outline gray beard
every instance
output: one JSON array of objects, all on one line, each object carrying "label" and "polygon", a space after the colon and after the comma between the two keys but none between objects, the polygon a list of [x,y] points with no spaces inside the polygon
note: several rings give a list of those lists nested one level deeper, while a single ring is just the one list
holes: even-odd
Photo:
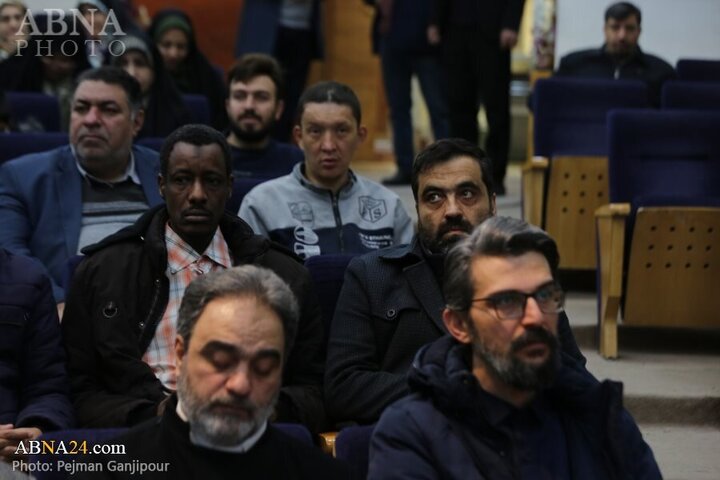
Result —
[{"label": "gray beard", "polygon": [[258,406],[247,400],[236,400],[232,403],[246,408],[252,412],[252,418],[248,420],[242,420],[229,415],[220,415],[213,412],[212,408],[217,402],[208,402],[196,396],[185,375],[181,372],[178,378],[177,389],[177,395],[181,402],[189,423],[191,436],[200,439],[204,443],[225,447],[232,447],[240,444],[264,425],[272,415],[279,395],[279,390],[266,406]]}]

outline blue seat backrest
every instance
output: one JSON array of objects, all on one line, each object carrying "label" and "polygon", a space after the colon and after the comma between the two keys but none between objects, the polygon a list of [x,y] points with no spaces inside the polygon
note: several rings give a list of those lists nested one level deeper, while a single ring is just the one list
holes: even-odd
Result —
[{"label": "blue seat backrest", "polygon": [[343,284],[345,271],[351,259],[357,255],[349,254],[332,254],[328,255],[319,255],[310,257],[305,261],[305,265],[308,270],[316,288],[316,292],[318,296],[326,332],[328,333],[334,314],[338,298]]},{"label": "blue seat backrest", "polygon": [[196,95],[184,94],[182,97],[183,103],[190,114],[191,122],[209,125],[211,120],[211,115],[209,101],[204,95]]},{"label": "blue seat backrest", "polygon": [[680,80],[710,82],[720,82],[720,60],[681,59],[679,59],[676,66],[677,75]]},{"label": "blue seat backrest", "polygon": [[59,449],[61,443],[69,454],[53,454],[47,451],[39,454],[30,454],[28,463],[36,463],[50,465],[49,467],[33,469],[33,475],[36,480],[63,480],[68,478],[68,472],[58,467],[58,462],[62,460],[68,464],[74,461],[79,462],[87,455],[81,454],[70,454],[71,451],[81,451],[85,446],[89,452],[95,444],[111,444],[113,439],[123,434],[128,429],[124,428],[109,428],[107,429],[82,429],[47,432],[40,436],[39,440],[48,442],[47,445],[52,445],[54,449]]},{"label": "blue seat backrest", "polygon": [[713,198],[720,197],[720,135],[717,130],[720,123],[720,112],[705,112],[678,110],[617,110],[608,114],[609,134],[609,198],[612,203],[627,202],[637,205],[643,199],[647,199],[657,206],[661,198],[673,199],[673,203],[677,203],[678,199],[688,199],[681,204],[715,204]]},{"label": "blue seat backrest", "polygon": [[58,132],[19,133],[11,132],[9,133],[0,133],[0,164],[4,162],[27,154],[40,152],[53,149],[61,146],[68,145],[69,140],[67,134]]},{"label": "blue seat backrest", "polygon": [[162,137],[144,137],[135,141],[136,144],[144,147],[149,148],[159,153],[166,138]]},{"label": "blue seat backrest", "polygon": [[41,131],[48,132],[60,132],[60,112],[59,103],[56,97],[40,93],[30,92],[6,92],[6,102],[12,118],[16,124],[22,128],[26,125],[29,127],[34,127]]},{"label": "blue seat backrest", "polygon": [[663,85],[661,101],[661,108],[667,109],[715,110],[720,112],[720,81],[716,83],[706,82],[672,81],[668,81]]},{"label": "blue seat backrest", "polygon": [[368,470],[370,442],[375,425],[359,426],[346,427],[339,432],[336,438],[335,444],[336,458],[346,461],[360,475],[359,478],[366,478]]},{"label": "blue seat backrest", "polygon": [[534,154],[549,157],[556,155],[607,155],[607,139],[606,116],[608,111],[614,108],[643,108],[648,106],[648,95],[646,86],[640,81],[575,79],[555,78],[537,80],[533,94],[534,134]]},{"label": "blue seat backrest", "polygon": [[226,204],[226,210],[237,215],[242,201],[245,195],[256,186],[266,181],[266,178],[261,178],[242,177],[233,179],[233,188],[232,195]]}]

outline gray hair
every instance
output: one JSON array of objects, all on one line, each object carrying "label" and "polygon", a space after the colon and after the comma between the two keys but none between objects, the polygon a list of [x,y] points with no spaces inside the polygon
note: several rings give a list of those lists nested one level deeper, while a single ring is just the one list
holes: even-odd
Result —
[{"label": "gray hair", "polygon": [[252,265],[245,265],[210,273],[194,280],[185,291],[178,314],[177,332],[188,345],[195,325],[207,305],[212,301],[219,298],[238,297],[251,297],[262,303],[275,312],[281,318],[285,340],[285,358],[287,358],[295,338],[299,316],[298,302],[290,288],[277,274],[268,269]]},{"label": "gray hair", "polygon": [[470,309],[474,292],[471,264],[473,257],[486,256],[515,257],[530,252],[536,252],[542,254],[548,262],[554,279],[557,279],[557,270],[559,262],[559,255],[555,241],[542,229],[515,218],[496,216],[485,220],[467,237],[458,242],[447,255],[445,261],[443,286],[447,309],[459,312],[466,312]]}]

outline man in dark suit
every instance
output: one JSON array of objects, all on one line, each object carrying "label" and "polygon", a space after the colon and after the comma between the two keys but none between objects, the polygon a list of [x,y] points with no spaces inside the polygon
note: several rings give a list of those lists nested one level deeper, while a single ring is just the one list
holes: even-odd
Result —
[{"label": "man in dark suit", "polygon": [[65,295],[61,285],[67,261],[83,248],[132,223],[149,207],[163,203],[156,186],[159,167],[157,154],[150,150],[132,145],[133,139],[142,126],[144,115],[141,105],[140,87],[137,81],[123,70],[115,67],[105,67],[85,72],[79,79],[73,97],[70,124],[70,145],[44,152],[27,155],[6,163],[0,170],[0,245],[16,253],[36,258],[50,274],[55,301],[62,305]]},{"label": "man in dark suit", "polygon": [[[325,380],[326,411],[337,422],[371,423],[377,421],[384,408],[408,393],[406,374],[416,353],[420,347],[448,333],[441,317],[445,302],[441,288],[445,255],[453,244],[470,233],[474,227],[495,214],[495,198],[490,161],[481,149],[465,140],[447,139],[438,141],[419,154],[413,165],[412,184],[418,216],[418,232],[411,244],[389,248],[355,258],[349,265],[338,301],[329,339]],[[558,327],[559,339],[564,350],[584,363],[571,332],[566,315],[561,314]]]}]

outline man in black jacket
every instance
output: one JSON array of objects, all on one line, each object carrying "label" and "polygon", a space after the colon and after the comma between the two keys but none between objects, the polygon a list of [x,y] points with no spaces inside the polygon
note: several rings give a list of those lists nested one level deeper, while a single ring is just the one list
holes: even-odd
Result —
[{"label": "man in black jacket", "polygon": [[253,264],[271,269],[287,282],[301,303],[297,340],[289,356],[282,389],[273,417],[279,421],[302,422],[315,432],[322,428],[324,415],[321,392],[324,352],[324,340],[319,308],[307,271],[293,256],[280,247],[254,234],[247,224],[235,216],[224,213],[224,206],[232,191],[231,158],[226,140],[220,133],[201,125],[186,125],[167,137],[161,153],[160,190],[167,204],[148,211],[133,225],[84,250],[88,256],[78,267],[71,290],[63,328],[73,400],[80,425],[92,427],[130,426],[159,414],[168,396],[175,388],[176,375],[174,349],[178,306],[185,289],[192,279],[206,273],[236,265]]},{"label": "man in black jacket", "polygon": [[557,280],[559,256],[556,244],[545,232],[518,219],[497,216],[484,222],[447,254],[443,289],[447,305],[441,316],[450,335],[423,348],[415,358],[408,380],[412,394],[387,409],[374,431],[370,456],[369,479],[441,478],[446,479],[483,478],[497,480],[524,478],[601,480],[610,478],[661,479],[653,454],[627,411],[622,408],[622,387],[613,381],[598,382],[573,359],[559,351],[558,318],[564,307],[564,294]]},{"label": "man in black jacket", "polygon": [[634,5],[628,2],[618,2],[608,7],[605,13],[604,35],[606,40],[603,47],[573,52],[562,58],[556,75],[566,77],[612,79],[626,79],[641,80],[648,85],[649,99],[652,104],[659,106],[662,83],[676,76],[671,65],[657,57],[643,52],[637,43],[641,32],[641,11]]},{"label": "man in black jacket", "polygon": [[[354,258],[348,266],[330,331],[325,386],[326,404],[329,416],[336,422],[375,423],[386,406],[408,394],[406,375],[416,353],[424,345],[448,333],[441,316],[445,301],[442,290],[443,264],[448,249],[486,219],[495,215],[495,200],[490,161],[479,147],[461,139],[445,139],[434,143],[418,155],[413,165],[412,184],[418,215],[418,233],[410,244],[385,249]],[[563,350],[584,363],[569,326],[567,316],[563,313],[559,319],[558,334]]]}]

